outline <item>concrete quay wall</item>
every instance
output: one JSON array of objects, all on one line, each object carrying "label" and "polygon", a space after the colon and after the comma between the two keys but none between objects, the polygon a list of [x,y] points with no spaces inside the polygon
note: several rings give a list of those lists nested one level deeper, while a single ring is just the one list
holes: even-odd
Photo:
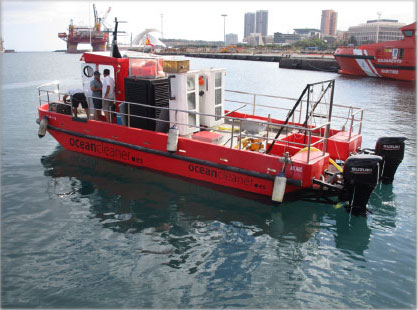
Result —
[{"label": "concrete quay wall", "polygon": [[184,56],[191,57],[221,59],[250,60],[252,61],[278,62],[280,68],[297,69],[318,71],[337,72],[339,68],[338,64],[332,56],[323,57],[307,56],[300,56],[296,57],[287,55],[263,54],[245,54],[233,53],[229,54],[225,53],[185,53]]}]

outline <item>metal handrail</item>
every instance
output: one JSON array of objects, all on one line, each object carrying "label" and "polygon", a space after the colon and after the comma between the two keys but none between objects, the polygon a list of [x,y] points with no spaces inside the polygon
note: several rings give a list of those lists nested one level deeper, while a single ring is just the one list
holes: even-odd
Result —
[{"label": "metal handrail", "polygon": [[[242,133],[241,129],[237,135],[233,133],[238,122],[240,128],[242,128],[241,121],[266,125],[268,131],[265,136],[245,134],[245,137],[266,140],[266,147],[268,143],[281,142],[289,145],[306,147],[308,150],[307,160],[309,163],[311,147],[318,144],[322,143],[326,144],[327,137],[325,136],[314,142],[311,141],[312,134],[320,129],[332,125],[329,120],[314,127],[310,125],[305,127],[296,125],[293,121],[292,124],[286,124],[274,123],[268,120],[255,120],[224,115],[216,115],[166,107],[158,107],[140,103],[124,101],[113,99],[106,99],[115,103],[127,103],[127,113],[118,112],[118,114],[128,118],[128,127],[130,127],[130,117],[136,117],[153,120],[158,122],[169,123],[173,123],[172,121],[149,117],[134,115],[130,115],[130,104],[134,105],[151,108],[185,113],[205,116],[221,118],[232,123],[231,138],[230,148],[232,148],[234,139],[237,136],[239,148],[241,150]],[[274,138],[269,136],[268,132],[274,128],[283,128],[291,132],[295,130],[305,133],[308,137],[308,143],[302,143],[280,139],[280,137]],[[50,94],[58,95],[58,99],[63,95],[59,93],[59,82],[54,81],[37,87],[39,96],[40,105],[44,102],[51,103]],[[343,106],[344,105],[335,105],[335,106],[352,109],[353,113],[346,117],[336,116],[336,118],[351,119],[350,130],[350,138],[353,126],[359,125],[359,132],[360,134],[363,115],[363,109],[359,108]],[[271,98],[291,100],[296,99],[286,97],[258,94],[254,94],[245,92],[226,90],[231,92],[253,96],[253,103],[234,101],[237,103],[242,103],[245,105],[233,111],[238,110],[248,105],[253,106],[253,112],[256,106],[256,97],[259,96]],[[258,104],[257,106],[283,110],[289,110],[281,107]],[[178,125],[182,125],[197,128],[203,128],[205,127],[175,122]],[[57,90],[49,90],[41,89],[51,85],[56,85]],[[229,130],[210,129],[216,132],[229,132]],[[104,99],[100,97],[86,96],[86,98]],[[360,120],[354,117],[361,112]],[[109,111],[112,115],[117,112]],[[225,101],[234,102],[230,100],[225,99]],[[89,112],[90,110],[90,101],[89,104]],[[302,104],[299,108],[302,109]],[[47,97],[47,99],[42,98]],[[225,144],[229,142],[228,140]]]},{"label": "metal handrail", "polygon": [[[239,103],[252,107],[252,114],[255,115],[255,111],[256,107],[262,107],[266,108],[280,110],[289,111],[292,109],[262,104],[256,104],[257,97],[262,97],[278,99],[282,99],[296,101],[298,99],[294,98],[280,96],[252,93],[242,91],[230,90],[225,90],[226,92],[245,95],[252,96],[252,103],[248,102],[228,99],[225,99],[226,102]],[[359,129],[358,134],[362,133],[361,132],[363,117],[363,108],[348,106],[350,105],[334,104],[332,105],[336,107],[353,111],[346,116],[332,114],[332,118],[337,119],[349,121],[350,120],[350,129],[348,141],[351,138],[353,127],[351,123],[359,123]],[[299,116],[299,124],[302,116],[302,104],[297,109]],[[314,117],[327,117],[327,114],[315,113]],[[324,81],[308,85],[313,85],[324,84],[329,81]],[[359,113],[361,114],[360,119],[352,118]],[[294,116],[293,114],[291,122],[295,123]],[[319,102],[320,105],[328,105],[323,102]],[[307,100],[301,100],[301,102],[307,102]]]},{"label": "metal handrail", "polygon": [[[266,97],[270,98],[281,99],[296,101],[299,99],[295,98],[287,97],[273,95],[259,94],[233,90],[225,90],[225,92],[235,93],[247,95],[254,95],[262,97]],[[363,110],[363,108],[349,106],[347,105],[338,104],[334,103],[334,107],[338,107],[349,108],[359,110]],[[302,100],[302,102],[306,102],[306,100]],[[315,83],[317,84],[321,84],[322,82],[320,83]],[[312,85],[314,84],[309,84]],[[321,103],[324,104],[326,103]]]},{"label": "metal handrail", "polygon": [[[197,115],[209,116],[214,117],[219,117],[224,118],[224,116],[215,115],[204,113],[190,111],[186,110],[176,109],[165,107],[157,107],[151,106],[144,104],[132,102],[116,100],[117,99],[106,99],[109,101],[118,102],[122,103],[122,102],[135,105],[146,107],[153,107],[151,108],[170,110],[187,113],[191,113]],[[37,87],[40,92],[47,92],[44,96],[48,96],[49,93],[55,93],[53,94],[64,95],[55,90],[56,91],[47,90],[43,90],[39,88],[50,85],[59,84],[55,83],[49,83],[41,86]],[[281,124],[273,123],[269,123],[263,120],[256,120],[255,123],[260,123],[260,122],[271,125],[276,126],[281,126]],[[293,129],[305,130],[305,127],[298,126],[287,125],[285,126]],[[363,113],[363,108],[356,108],[352,108],[359,110],[349,115],[351,116],[355,115],[359,113]],[[261,104],[257,106],[266,107],[287,110],[289,109],[275,107]],[[333,118],[350,119],[349,117],[337,116],[333,116]],[[102,99],[102,97],[86,96],[87,98]],[[354,118],[354,122],[362,122],[362,116],[359,120]],[[245,105],[250,105],[249,103],[239,102]],[[41,100],[44,102],[49,102],[50,101]],[[246,119],[246,121],[251,121],[253,120]],[[347,107],[339,105],[337,106],[343,107]],[[227,117],[231,119],[234,117]],[[273,97],[278,97],[276,96],[270,96]],[[238,117],[234,119],[239,119]],[[39,96],[42,97],[42,95]],[[230,100],[225,100],[228,101]]]}]

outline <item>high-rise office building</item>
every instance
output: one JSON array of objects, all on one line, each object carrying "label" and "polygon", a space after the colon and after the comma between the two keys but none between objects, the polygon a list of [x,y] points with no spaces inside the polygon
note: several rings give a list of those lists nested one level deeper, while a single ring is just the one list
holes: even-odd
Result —
[{"label": "high-rise office building", "polygon": [[257,33],[261,33],[262,36],[267,36],[268,30],[268,11],[266,10],[260,10],[256,12],[256,27],[255,32]]},{"label": "high-rise office building", "polygon": [[323,10],[322,12],[321,25],[321,33],[324,35],[336,36],[337,20],[338,13],[333,10]]},{"label": "high-rise office building", "polygon": [[236,45],[238,42],[238,36],[237,34],[229,33],[231,34],[226,34],[226,45]]},{"label": "high-rise office building", "polygon": [[[349,27],[347,37],[355,40],[355,44],[358,45],[379,42],[398,40],[401,40],[403,37],[402,32],[398,29],[406,25],[403,23],[399,23],[398,20],[386,19],[381,19],[377,20],[368,20],[367,23],[364,23],[357,26],[353,26]],[[378,34],[378,40],[376,37]]]},{"label": "high-rise office building", "polygon": [[250,12],[245,14],[244,29],[244,38],[246,38],[250,36],[250,34],[255,32],[255,13],[252,13]]}]

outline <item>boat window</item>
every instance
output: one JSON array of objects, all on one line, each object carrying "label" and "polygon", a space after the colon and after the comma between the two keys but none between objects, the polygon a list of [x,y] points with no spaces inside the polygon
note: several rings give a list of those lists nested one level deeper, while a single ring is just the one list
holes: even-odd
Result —
[{"label": "boat window", "polygon": [[193,75],[189,75],[191,76],[187,76],[187,91],[190,91],[195,90],[195,76]]},{"label": "boat window", "polygon": [[189,93],[187,94],[188,104],[188,109],[191,110],[195,110],[196,108],[196,97],[195,92],[191,92],[193,93]]},{"label": "boat window", "polygon": [[405,30],[404,32],[404,36],[407,37],[412,37],[413,33],[413,31],[411,30]]},{"label": "boat window", "polygon": [[399,59],[402,59],[403,58],[404,50],[402,47],[399,51]]},{"label": "boat window", "polygon": [[93,68],[90,66],[88,65],[84,67],[83,72],[86,77],[92,77],[94,72]]},{"label": "boat window", "polygon": [[215,87],[221,87],[222,85],[222,74],[221,72],[217,72],[215,78]]}]

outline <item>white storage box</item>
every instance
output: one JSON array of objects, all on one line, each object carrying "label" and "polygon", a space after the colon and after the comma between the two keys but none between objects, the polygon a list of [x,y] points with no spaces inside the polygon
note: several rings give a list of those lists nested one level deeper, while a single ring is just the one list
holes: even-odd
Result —
[{"label": "white storage box", "polygon": [[[199,112],[199,88],[198,83],[199,71],[191,71],[186,73],[182,73],[170,74],[171,96],[169,103],[169,108],[193,112]],[[200,130],[200,122],[199,115],[192,113],[182,112],[170,110],[170,122],[171,126],[175,123],[178,129],[180,135],[187,135]]]},{"label": "white storage box", "polygon": [[224,105],[225,81],[226,69],[208,69],[200,71],[200,81],[199,90],[204,92],[200,99],[200,112],[206,114],[217,115],[215,116],[210,116],[200,115],[200,124],[208,127],[212,127],[219,124],[224,123]]}]

